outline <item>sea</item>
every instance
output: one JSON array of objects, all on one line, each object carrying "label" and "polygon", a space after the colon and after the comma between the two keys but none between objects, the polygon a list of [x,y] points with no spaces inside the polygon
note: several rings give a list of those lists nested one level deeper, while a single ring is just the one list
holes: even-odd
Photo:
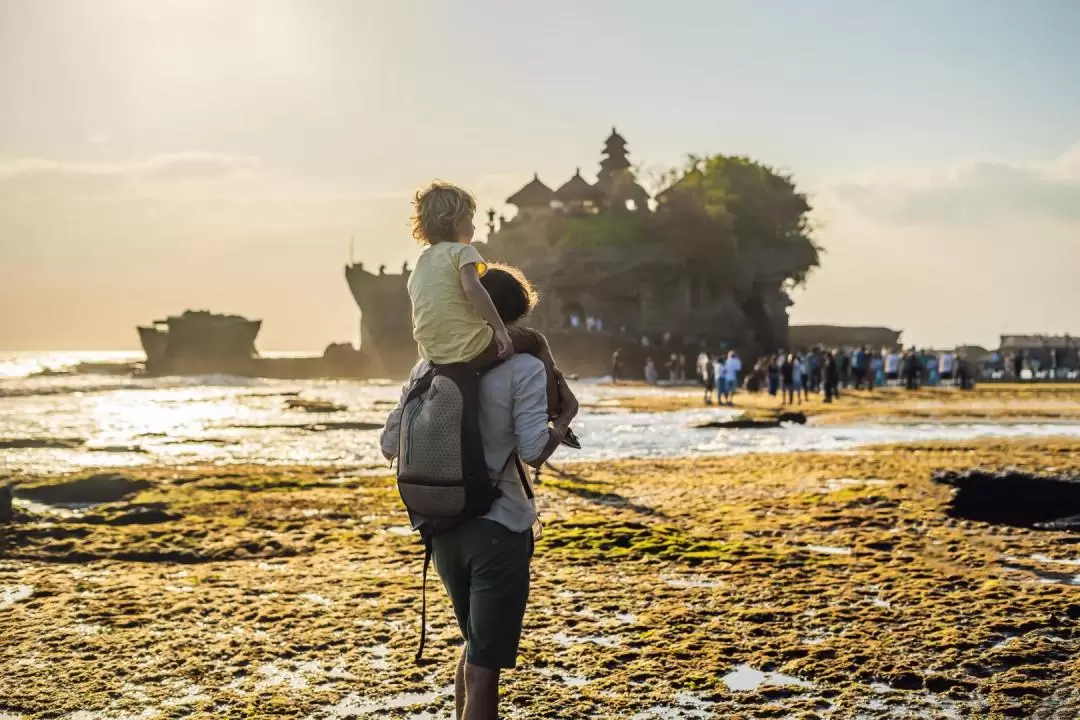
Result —
[{"label": "sea", "polygon": [[[49,475],[94,468],[250,463],[342,466],[359,472],[384,473],[389,469],[379,450],[380,428],[401,394],[401,383],[388,380],[273,380],[220,375],[150,378],[73,372],[79,363],[123,363],[143,360],[140,352],[75,351],[71,352],[0,352],[0,475]],[[964,440],[983,437],[1051,436],[1080,437],[1080,425],[1059,422],[1021,424],[809,425],[760,430],[723,430],[698,428],[702,423],[736,417],[739,409],[710,407],[666,413],[629,412],[619,406],[620,397],[660,393],[700,397],[700,390],[611,385],[603,377],[573,381],[573,388],[584,408],[573,425],[582,442],[582,450],[560,449],[551,462],[813,451],[850,451],[869,444],[934,440]],[[296,407],[296,400],[327,402],[337,407],[335,412],[312,412]]]}]

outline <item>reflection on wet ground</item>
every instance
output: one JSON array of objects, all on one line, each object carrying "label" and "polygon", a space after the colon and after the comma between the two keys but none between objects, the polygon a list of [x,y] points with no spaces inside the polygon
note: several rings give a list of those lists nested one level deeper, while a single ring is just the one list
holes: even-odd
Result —
[{"label": "reflection on wet ground", "polygon": [[[379,429],[401,390],[396,383],[341,381],[279,381],[221,377],[143,379],[93,386],[78,378],[41,379],[38,390],[58,382],[52,393],[0,396],[0,458],[13,471],[44,473],[83,467],[196,464],[208,462],[294,464],[335,464],[380,473],[386,466],[378,446]],[[622,398],[696,396],[698,392],[580,382],[574,385],[585,409],[574,426],[583,442],[582,451],[559,453],[565,461],[807,451],[841,451],[878,443],[919,442],[933,439],[960,441],[984,437],[1080,437],[1080,424],[1049,419],[1044,422],[946,424],[937,422],[904,425],[880,424],[787,426],[760,430],[695,429],[704,422],[737,418],[741,409],[707,407],[669,412],[630,412],[617,408]],[[294,409],[298,401],[319,402],[345,409],[329,414]]]}]

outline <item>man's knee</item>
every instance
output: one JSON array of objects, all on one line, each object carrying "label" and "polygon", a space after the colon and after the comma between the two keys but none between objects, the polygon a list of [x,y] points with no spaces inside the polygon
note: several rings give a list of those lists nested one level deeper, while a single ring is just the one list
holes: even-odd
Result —
[{"label": "man's knee", "polygon": [[498,669],[491,669],[465,662],[465,671],[466,687],[469,694],[490,692],[492,688],[497,688],[500,672]]}]

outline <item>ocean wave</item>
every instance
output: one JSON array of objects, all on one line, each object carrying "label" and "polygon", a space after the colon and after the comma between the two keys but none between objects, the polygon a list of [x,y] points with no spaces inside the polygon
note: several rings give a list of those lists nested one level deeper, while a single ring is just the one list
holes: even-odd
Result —
[{"label": "ocean wave", "polygon": [[123,390],[154,390],[199,387],[257,387],[263,385],[264,381],[254,378],[226,375],[177,376],[161,378],[131,378],[102,383],[99,376],[62,375],[6,379],[0,379],[0,398],[99,393]]}]

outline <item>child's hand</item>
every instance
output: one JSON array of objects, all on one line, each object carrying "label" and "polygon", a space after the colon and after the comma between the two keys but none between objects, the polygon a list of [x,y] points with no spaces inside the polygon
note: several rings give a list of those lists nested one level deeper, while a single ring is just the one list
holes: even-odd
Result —
[{"label": "child's hand", "polygon": [[513,355],[513,345],[508,333],[505,329],[495,331],[494,338],[496,343],[499,359],[506,359]]}]

